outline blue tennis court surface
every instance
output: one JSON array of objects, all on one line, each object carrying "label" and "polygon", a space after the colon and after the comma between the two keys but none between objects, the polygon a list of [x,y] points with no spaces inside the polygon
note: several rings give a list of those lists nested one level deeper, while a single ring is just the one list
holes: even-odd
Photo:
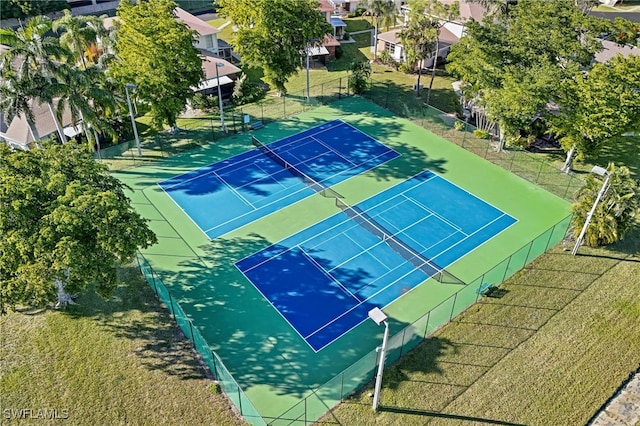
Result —
[{"label": "blue tennis court surface", "polygon": [[269,144],[266,156],[263,148],[251,150],[230,158],[166,180],[159,184],[165,191],[210,239],[215,238],[351,177],[373,168],[401,155],[341,120],[334,120]]},{"label": "blue tennis court surface", "polygon": [[320,350],[366,319],[368,311],[374,307],[384,307],[516,222],[514,218],[431,172],[426,171],[352,207],[341,205],[342,211],[319,223],[237,262],[236,265],[261,293],[311,347],[315,352]]}]

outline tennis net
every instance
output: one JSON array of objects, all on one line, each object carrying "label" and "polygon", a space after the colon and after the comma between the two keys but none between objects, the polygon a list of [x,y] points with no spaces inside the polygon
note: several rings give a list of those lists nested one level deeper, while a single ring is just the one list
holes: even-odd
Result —
[{"label": "tennis net", "polygon": [[301,179],[305,185],[306,185],[316,192],[328,198],[342,198],[342,196],[309,176],[294,166],[266,145],[260,141],[253,135],[251,139],[252,144],[273,161],[282,167],[294,176]]},{"label": "tennis net", "polygon": [[379,238],[393,250],[414,266],[422,271],[429,276],[442,283],[457,284],[465,284],[463,281],[444,269],[435,264],[423,255],[415,250],[399,239],[392,233],[388,231],[380,224],[365,213],[356,208],[349,205],[336,197],[336,206],[340,208],[348,217],[369,232]]}]

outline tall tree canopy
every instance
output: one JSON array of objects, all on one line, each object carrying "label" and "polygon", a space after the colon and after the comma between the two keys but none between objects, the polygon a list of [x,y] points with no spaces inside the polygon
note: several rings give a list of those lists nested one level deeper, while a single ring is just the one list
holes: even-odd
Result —
[{"label": "tall tree canopy", "polygon": [[234,48],[246,62],[262,67],[267,81],[282,93],[286,93],[286,84],[289,78],[297,73],[301,63],[301,57],[311,43],[321,41],[332,29],[318,9],[319,5],[318,0],[220,0],[216,3],[220,8],[220,15],[231,19],[238,29],[234,43]]},{"label": "tall tree canopy", "polygon": [[490,120],[498,124],[501,131],[500,137],[512,142],[517,141],[520,130],[528,130],[536,114],[545,111],[548,103],[557,100],[559,90],[567,80],[572,79],[578,69],[589,65],[600,46],[591,30],[589,20],[573,0],[540,1],[536,0],[522,0],[510,5],[500,19],[485,19],[482,23],[470,22],[467,26],[467,32],[459,44],[452,47],[448,69],[466,83],[467,96],[474,97]]},{"label": "tall tree canopy", "polygon": [[559,138],[563,148],[567,151],[575,150],[579,158],[596,155],[602,147],[615,142],[616,138],[629,131],[640,131],[640,56],[625,57],[618,55],[608,62],[594,65],[589,74],[577,73],[573,79],[567,81],[562,89],[560,99],[561,109],[558,115],[552,117],[552,129]]},{"label": "tall tree canopy", "polygon": [[203,77],[202,62],[198,51],[194,46],[195,34],[182,23],[175,19],[174,11],[177,6],[172,0],[152,0],[138,1],[135,5],[129,0],[123,0],[117,11],[117,40],[115,46],[117,58],[109,63],[109,74],[124,89],[124,84],[136,84],[138,98],[149,103],[153,125],[159,128],[165,123],[173,127],[179,114],[185,107],[187,102],[194,94],[191,87],[196,86]]},{"label": "tall tree canopy", "polygon": [[29,151],[12,151],[4,144],[0,144],[0,275],[0,314],[17,305],[40,307],[57,301],[58,285],[62,285],[67,293],[76,294],[85,291],[92,282],[101,295],[108,296],[116,285],[116,262],[130,262],[138,247],[148,247],[156,242],[156,238],[143,219],[131,208],[129,199],[125,196],[122,184],[108,173],[106,166],[96,162],[88,152],[74,144],[45,144],[43,148]]}]

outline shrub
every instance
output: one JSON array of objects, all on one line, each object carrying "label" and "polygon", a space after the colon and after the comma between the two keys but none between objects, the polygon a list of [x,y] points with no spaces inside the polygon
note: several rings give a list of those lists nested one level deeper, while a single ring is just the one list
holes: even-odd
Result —
[{"label": "shrub", "polygon": [[352,74],[349,80],[349,86],[354,94],[359,94],[364,92],[367,86],[367,81],[370,76],[371,72],[371,65],[368,61],[354,62],[351,67]]},{"label": "shrub", "polygon": [[350,39],[350,35],[349,32],[344,31],[346,32],[343,35],[343,40],[348,40]]},{"label": "shrub", "polygon": [[488,139],[489,137],[489,132],[485,130],[481,129],[477,129],[473,131],[473,134],[480,139]]},{"label": "shrub", "polygon": [[454,122],[454,126],[453,126],[455,130],[462,131],[464,130],[466,126],[464,122],[459,120],[457,120]]},{"label": "shrub", "polygon": [[335,57],[336,59],[340,59],[343,55],[344,51],[342,47],[340,45],[336,47],[335,52]]}]

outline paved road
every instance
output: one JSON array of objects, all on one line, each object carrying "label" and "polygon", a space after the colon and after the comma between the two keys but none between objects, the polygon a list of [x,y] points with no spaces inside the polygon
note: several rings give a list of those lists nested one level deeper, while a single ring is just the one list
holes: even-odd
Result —
[{"label": "paved road", "polygon": [[635,374],[617,394],[612,397],[612,398],[599,414],[589,423],[589,426],[635,426],[640,424],[640,367]]}]

